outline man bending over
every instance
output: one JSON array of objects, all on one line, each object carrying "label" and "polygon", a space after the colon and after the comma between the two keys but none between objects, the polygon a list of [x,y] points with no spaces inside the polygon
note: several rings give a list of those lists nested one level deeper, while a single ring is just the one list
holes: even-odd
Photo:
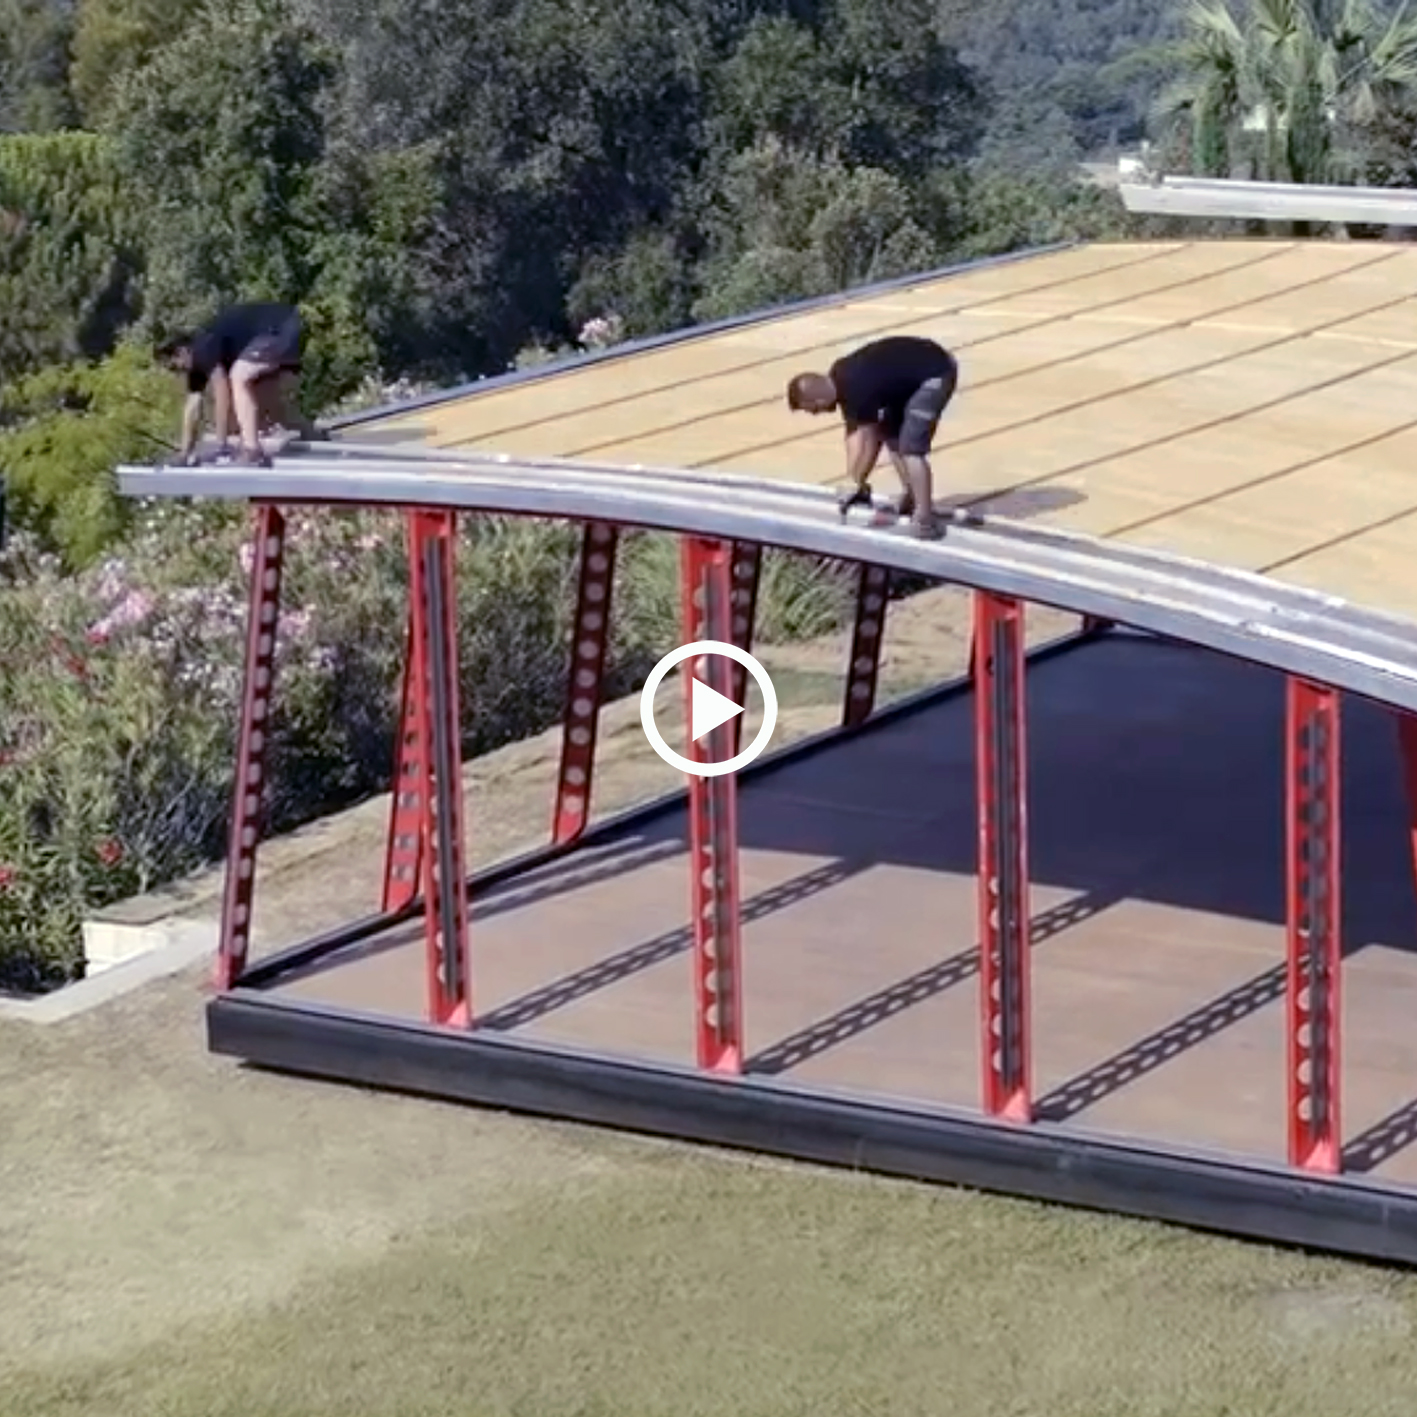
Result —
[{"label": "man bending over", "polygon": [[787,400],[790,409],[821,415],[840,408],[845,426],[848,475],[853,487],[839,502],[843,517],[852,505],[871,503],[869,478],[884,444],[904,488],[898,514],[910,517],[912,533],[926,538],[939,536],[932,505],[932,477],[929,455],[936,428],[958,385],[956,358],[933,340],[897,335],[870,342],[832,364],[827,373],[799,373],[788,384]]},{"label": "man bending over", "polygon": [[288,305],[271,303],[248,303],[228,307],[203,329],[171,340],[158,351],[163,364],[185,375],[188,396],[184,410],[177,462],[186,465],[193,462],[202,424],[204,396],[210,389],[214,403],[213,420],[217,437],[226,451],[234,411],[240,442],[233,461],[245,465],[268,465],[259,437],[263,424],[273,423],[296,429],[305,440],[321,440],[326,436],[301,413],[297,398],[302,335],[299,311]]}]

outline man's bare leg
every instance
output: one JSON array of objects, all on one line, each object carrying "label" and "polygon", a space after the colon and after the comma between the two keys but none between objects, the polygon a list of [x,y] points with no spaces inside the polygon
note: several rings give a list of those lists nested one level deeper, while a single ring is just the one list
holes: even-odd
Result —
[{"label": "man's bare leg", "polygon": [[210,384],[213,406],[213,430],[220,447],[224,451],[228,449],[233,430],[233,413],[230,383],[222,371],[216,370],[210,380]]},{"label": "man's bare leg", "polygon": [[262,377],[272,372],[269,368],[239,359],[231,370],[232,397],[240,433],[240,452],[246,456],[260,460],[262,456],[260,438],[260,404],[257,386]]},{"label": "man's bare leg", "polygon": [[913,498],[912,517],[912,530],[919,536],[935,536],[940,533],[934,514],[932,495],[932,471],[928,457],[917,455],[906,455],[903,459],[905,476]]},{"label": "man's bare leg", "polygon": [[898,515],[904,517],[913,516],[916,504],[915,490],[912,484],[906,458],[893,446],[889,446],[888,450],[891,461],[902,486],[902,497],[897,510]]}]

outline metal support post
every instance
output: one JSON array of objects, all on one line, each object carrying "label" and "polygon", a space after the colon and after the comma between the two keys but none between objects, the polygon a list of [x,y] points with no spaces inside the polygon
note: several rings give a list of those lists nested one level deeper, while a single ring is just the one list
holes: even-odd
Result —
[{"label": "metal support post", "polygon": [[848,669],[843,718],[843,726],[856,727],[868,720],[874,708],[880,658],[882,648],[890,577],[889,569],[863,563],[860,567],[855,617]]},{"label": "metal support post", "polygon": [[[755,626],[757,597],[761,574],[762,546],[751,542],[734,542],[732,546],[731,594],[732,604],[731,642],[745,651],[751,652]],[[733,662],[730,667],[733,700],[741,704],[745,703],[749,675],[745,666]],[[735,756],[741,749],[744,715],[739,715],[732,720],[733,752]]]},{"label": "metal support post", "polygon": [[413,633],[412,606],[405,650],[400,711],[395,749],[395,767],[383,882],[382,907],[384,912],[398,911],[410,905],[417,896],[421,869],[423,799],[427,788],[423,775],[423,759],[412,714],[411,687],[421,680],[421,648]]},{"label": "metal support post", "polygon": [[1030,920],[1027,832],[1024,633],[1022,604],[1013,599],[976,591],[974,646],[979,871],[980,981],[984,1110],[990,1115],[1024,1123],[1031,1119],[1029,966]]},{"label": "metal support post", "polygon": [[251,935],[258,844],[263,830],[266,750],[268,743],[286,528],[284,513],[275,505],[261,504],[256,511],[254,555],[250,581],[242,703],[218,956],[215,979],[217,989],[229,990],[241,977],[247,961]]},{"label": "metal support post", "polygon": [[429,1018],[432,1023],[470,1027],[473,1020],[462,796],[460,718],[458,701],[454,561],[456,518],[453,512],[410,512],[410,563],[412,635],[410,717],[423,790],[419,805]]},{"label": "metal support post", "polygon": [[602,700],[603,675],[609,632],[609,620],[619,529],[607,523],[590,523],[584,528],[567,705],[551,838],[558,845],[575,841],[583,832],[588,822],[599,712]]},{"label": "metal support post", "polygon": [[1290,1163],[1307,1170],[1336,1174],[1341,1168],[1341,1135],[1339,1095],[1341,946],[1340,851],[1340,703],[1338,691],[1291,677],[1287,681],[1286,749],[1287,863],[1287,1036]]},{"label": "metal support post", "polygon": [[[734,1074],[742,1071],[743,1046],[736,780],[732,773],[708,777],[690,776],[689,787],[697,1056],[700,1068]],[[686,641],[713,640],[732,643],[732,546],[723,541],[686,537],[682,554],[683,608]],[[696,676],[714,690],[732,697],[731,661],[715,654],[694,659],[683,676],[686,728],[692,721],[692,682]],[[689,740],[686,756],[697,762],[723,762],[735,755],[732,721],[716,728],[699,741]]]}]

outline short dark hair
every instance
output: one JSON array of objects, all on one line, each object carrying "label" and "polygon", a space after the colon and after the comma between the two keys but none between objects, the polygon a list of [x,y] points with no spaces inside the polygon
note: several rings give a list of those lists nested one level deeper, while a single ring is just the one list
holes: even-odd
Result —
[{"label": "short dark hair", "polygon": [[191,348],[195,338],[192,332],[184,331],[167,337],[158,343],[155,350],[156,357],[161,363],[168,364],[172,363],[178,354]]},{"label": "short dark hair", "polygon": [[814,394],[823,397],[834,396],[834,390],[829,377],[815,372],[804,372],[796,375],[790,380],[787,389],[787,402],[790,410],[799,411],[807,407]]}]

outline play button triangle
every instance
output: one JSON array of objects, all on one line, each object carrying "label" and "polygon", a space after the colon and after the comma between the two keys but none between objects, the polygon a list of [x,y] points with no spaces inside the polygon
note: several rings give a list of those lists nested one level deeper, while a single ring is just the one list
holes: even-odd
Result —
[{"label": "play button triangle", "polygon": [[692,678],[690,735],[693,741],[697,741],[717,727],[745,711],[743,707],[696,678]]}]

